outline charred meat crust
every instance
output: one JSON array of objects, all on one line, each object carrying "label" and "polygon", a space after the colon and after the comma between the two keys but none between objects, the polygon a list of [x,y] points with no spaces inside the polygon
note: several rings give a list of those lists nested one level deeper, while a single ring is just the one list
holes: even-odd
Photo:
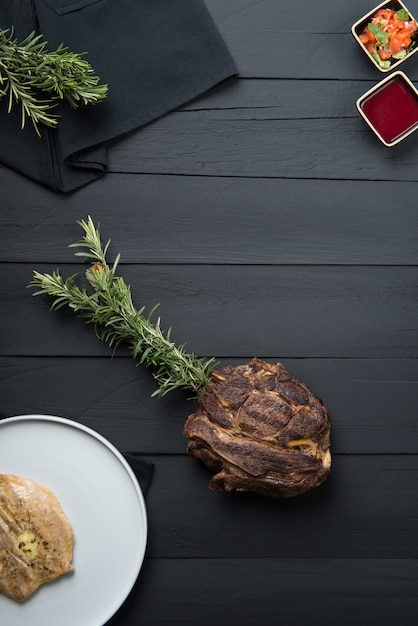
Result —
[{"label": "charred meat crust", "polygon": [[220,366],[215,369],[207,385],[202,389],[196,404],[196,411],[187,418],[183,433],[188,437],[187,452],[200,460],[215,473],[209,484],[209,488],[214,491],[250,491],[275,498],[294,497],[320,485],[326,480],[331,468],[330,439],[330,421],[327,407],[310,390],[303,382],[287,370],[281,363],[269,364],[260,359],[255,358],[246,364],[235,367],[229,366]]}]

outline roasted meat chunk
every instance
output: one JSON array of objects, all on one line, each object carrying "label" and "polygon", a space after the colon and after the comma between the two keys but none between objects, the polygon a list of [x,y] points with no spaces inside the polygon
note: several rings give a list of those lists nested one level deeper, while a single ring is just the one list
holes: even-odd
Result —
[{"label": "roasted meat chunk", "polygon": [[44,486],[29,479],[9,474],[0,474],[0,592],[18,601],[24,601],[41,585],[73,570],[72,559],[74,537],[72,528],[55,495]]},{"label": "roasted meat chunk", "polygon": [[208,486],[213,491],[250,491],[275,498],[284,498],[302,494],[324,482],[329,474],[331,466],[330,439],[330,421],[327,408],[308,388],[304,383],[288,371],[281,363],[269,364],[260,359],[255,358],[246,364],[238,366],[219,366],[213,371],[209,381],[199,394],[195,412],[188,417],[183,432],[188,437],[187,452],[200,460],[215,473]]}]

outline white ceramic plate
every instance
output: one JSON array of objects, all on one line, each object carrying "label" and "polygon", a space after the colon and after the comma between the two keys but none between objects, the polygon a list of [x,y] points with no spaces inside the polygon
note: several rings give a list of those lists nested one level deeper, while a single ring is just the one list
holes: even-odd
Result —
[{"label": "white ceramic plate", "polygon": [[102,626],[111,618],[127,597],[139,574],[145,553],[147,534],[147,519],[143,495],[133,472],[121,454],[105,439],[96,432],[73,421],[53,416],[31,415],[7,418],[0,421],[0,473],[11,473],[29,478],[41,483],[55,494],[72,525],[75,537],[73,558],[74,572],[42,586],[25,602],[20,604],[0,594],[0,608],[1,624],[12,626],[27,624],[51,626]]}]

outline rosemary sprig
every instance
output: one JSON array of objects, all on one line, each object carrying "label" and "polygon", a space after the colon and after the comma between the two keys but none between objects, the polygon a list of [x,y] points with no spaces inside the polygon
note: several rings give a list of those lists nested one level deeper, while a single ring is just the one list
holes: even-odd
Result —
[{"label": "rosemary sprig", "polygon": [[[3,97],[8,96],[8,113],[12,110],[14,103],[21,103],[21,128],[25,126],[26,118],[30,119],[37,134],[40,135],[39,124],[56,128],[59,116],[53,112],[58,100],[66,100],[73,109],[81,105],[98,103],[106,97],[108,89],[106,84],[99,85],[100,79],[86,60],[82,58],[86,53],[73,53],[61,44],[55,51],[47,51],[47,42],[42,40],[42,35],[37,35],[33,32],[20,42],[14,36],[13,29],[0,30],[0,101]],[[45,95],[42,100],[39,96],[39,92]]]},{"label": "rosemary sprig", "polygon": [[74,310],[75,314],[86,322],[94,324],[98,337],[112,348],[123,342],[128,344],[135,359],[139,359],[139,363],[151,368],[159,388],[151,395],[161,397],[175,389],[192,390],[195,396],[206,383],[212,370],[215,366],[214,359],[202,359],[185,351],[185,344],[178,346],[170,339],[171,327],[166,331],[162,331],[160,317],[153,321],[153,316],[158,305],[154,306],[146,317],[144,313],[145,307],[137,310],[133,304],[130,287],[116,272],[120,258],[119,253],[111,267],[107,262],[106,257],[110,240],[103,246],[100,236],[100,224],[96,228],[90,215],[86,221],[82,220],[78,222],[85,232],[85,237],[69,246],[88,249],[74,254],[90,260],[90,266],[84,274],[88,284],[93,289],[88,291],[86,285],[79,287],[75,282],[77,273],[64,280],[58,269],[51,274],[34,271],[32,282],[27,286],[38,290],[33,295],[47,295],[53,298],[51,311],[67,306]]}]

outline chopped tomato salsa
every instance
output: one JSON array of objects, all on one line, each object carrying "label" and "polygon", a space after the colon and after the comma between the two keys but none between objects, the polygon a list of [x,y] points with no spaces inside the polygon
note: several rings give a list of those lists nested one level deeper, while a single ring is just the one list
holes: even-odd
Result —
[{"label": "chopped tomato salsa", "polygon": [[411,50],[415,44],[415,38],[418,28],[416,20],[410,18],[409,14],[403,9],[396,11],[387,7],[387,9],[379,9],[374,15],[359,37],[366,49],[383,69],[387,69],[396,61],[404,58]]}]

